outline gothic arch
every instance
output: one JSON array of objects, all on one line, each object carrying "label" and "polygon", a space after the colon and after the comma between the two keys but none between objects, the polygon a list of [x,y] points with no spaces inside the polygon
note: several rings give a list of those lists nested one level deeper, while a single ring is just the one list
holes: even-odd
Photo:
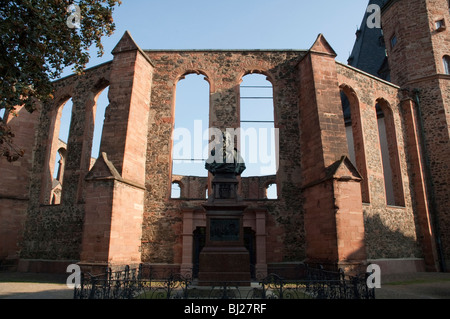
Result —
[{"label": "gothic arch", "polygon": [[361,190],[363,202],[368,203],[370,202],[370,197],[368,173],[365,148],[364,131],[362,121],[359,97],[354,89],[350,86],[344,83],[340,85],[343,112],[349,149],[354,159],[354,164],[362,176]]},{"label": "gothic arch", "polygon": [[266,70],[253,68],[250,68],[246,70],[240,73],[239,73],[238,77],[239,81],[238,82],[239,84],[242,83],[244,77],[248,75],[255,74],[266,76],[266,80],[270,82],[274,88],[274,82],[275,84],[274,77],[270,72]]},{"label": "gothic arch", "polygon": [[378,125],[379,146],[382,159],[383,172],[386,192],[386,202],[388,205],[401,206],[405,206],[404,192],[398,146],[397,131],[394,118],[394,113],[390,103],[385,98],[378,98],[376,101],[375,109]]},{"label": "gothic arch", "polygon": [[202,75],[206,78],[204,78],[209,84],[211,87],[211,78],[208,74],[207,71],[200,69],[189,69],[182,72],[178,75],[175,77],[174,84],[175,89],[176,87],[177,86],[179,81],[185,79],[186,76],[193,74],[200,75]]},{"label": "gothic arch", "polygon": [[[49,114],[50,112],[50,119],[49,136],[47,140],[46,151],[47,149],[46,162],[46,172],[44,177],[42,180],[43,185],[41,197],[41,202],[44,204],[51,204],[52,198],[51,191],[55,173],[58,166],[56,162],[59,155],[61,125],[64,107],[65,108],[70,100],[73,100],[73,96],[68,93],[72,91],[72,87],[67,88],[63,88],[55,97],[54,101],[50,107]],[[68,122],[68,129],[70,128],[70,124],[72,120],[73,108],[73,104],[70,108],[70,115],[67,113],[69,117]],[[63,161],[66,162],[66,157]],[[61,175],[61,180],[64,178]],[[67,143],[68,141],[63,142]]]}]

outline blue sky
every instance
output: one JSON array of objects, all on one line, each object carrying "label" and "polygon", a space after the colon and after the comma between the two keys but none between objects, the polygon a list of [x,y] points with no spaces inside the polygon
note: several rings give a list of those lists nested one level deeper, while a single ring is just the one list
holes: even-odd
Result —
[{"label": "blue sky", "polygon": [[[113,15],[117,30],[112,36],[102,39],[106,54],[98,59],[95,48],[92,49],[91,59],[88,68],[113,59],[111,52],[127,29],[138,45],[144,49],[309,49],[317,38],[318,34],[322,33],[339,56],[335,60],[346,63],[354,44],[356,31],[360,26],[368,4],[368,0],[343,0],[339,1],[323,0],[308,1],[300,0],[150,0],[123,0],[122,5],[116,8]],[[184,83],[177,88],[177,100],[191,100],[193,104],[184,107],[185,110],[197,110],[208,107],[200,104],[208,103],[207,99],[192,98],[189,92],[198,91],[207,92],[206,82],[197,77],[189,85]],[[99,112],[103,112],[108,103],[106,90],[98,100]],[[178,126],[189,127],[195,119],[206,121],[204,116],[182,117],[188,119],[191,123],[178,123]],[[95,133],[93,156],[97,157],[100,132]],[[192,175],[197,175],[195,172],[202,171],[199,175],[205,174],[202,162],[197,164]],[[62,124],[62,130],[68,131],[68,124]],[[69,67],[62,76],[71,75]],[[98,116],[99,124],[103,120],[103,116]],[[176,117],[182,112],[180,106]]]},{"label": "blue sky", "polygon": [[323,34],[338,54],[337,61],[346,62],[355,41],[355,32],[360,25],[369,0],[342,0],[338,1],[326,0],[307,1],[303,0],[156,0],[123,0],[121,5],[115,9],[114,16],[116,31],[114,35],[104,39],[105,55],[98,60],[94,51],[89,66],[112,59],[111,52],[127,29],[142,49],[309,49],[319,33]]}]

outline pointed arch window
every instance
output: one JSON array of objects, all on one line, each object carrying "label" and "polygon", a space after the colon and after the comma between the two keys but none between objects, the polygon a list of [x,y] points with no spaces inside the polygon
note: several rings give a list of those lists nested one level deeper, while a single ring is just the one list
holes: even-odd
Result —
[{"label": "pointed arch window", "polygon": [[109,104],[108,93],[109,95],[109,86],[99,92],[95,99],[94,123],[94,127],[92,145],[91,154],[91,158],[94,159],[98,158],[100,153],[100,147],[102,135],[103,127],[105,116],[105,111]]},{"label": "pointed arch window", "polygon": [[60,200],[56,201],[53,199],[53,195],[56,188],[59,188],[62,193],[64,171],[66,159],[67,146],[69,138],[70,127],[72,119],[73,100],[70,96],[66,101],[61,104],[57,111],[56,118],[54,124],[54,137],[51,146],[50,155],[52,159],[50,164],[52,180],[49,183],[51,189],[49,194],[46,197],[46,203],[55,204],[59,204]]},{"label": "pointed arch window", "polygon": [[363,179],[361,185],[362,201],[365,203],[370,203],[370,197],[366,158],[362,122],[360,112],[359,100],[354,90],[350,87],[346,85],[341,85],[341,100],[344,119],[349,153],[349,158],[353,164],[358,170],[362,176]]},{"label": "pointed arch window", "polygon": [[386,197],[386,201],[387,205],[400,206],[405,206],[405,203],[399,155],[396,132],[392,109],[387,101],[383,99],[378,99],[375,108],[377,116],[378,132],[382,163]]}]

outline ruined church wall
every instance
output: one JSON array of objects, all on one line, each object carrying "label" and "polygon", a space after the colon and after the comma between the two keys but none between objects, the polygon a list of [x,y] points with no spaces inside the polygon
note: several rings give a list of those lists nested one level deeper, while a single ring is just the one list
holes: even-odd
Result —
[{"label": "ruined church wall", "polygon": [[[419,246],[420,234],[417,219],[415,212],[413,187],[410,182],[412,174],[408,160],[409,160],[405,141],[406,137],[405,125],[400,104],[401,93],[398,87],[368,75],[360,71],[338,63],[337,65],[338,77],[340,86],[346,85],[353,90],[359,103],[361,125],[363,132],[363,140],[365,151],[366,165],[369,189],[369,201],[363,204],[365,227],[365,236],[368,259],[403,258],[422,258],[423,254]],[[385,191],[382,162],[380,156],[380,147],[375,106],[378,99],[383,99],[389,103],[396,129],[387,132],[388,139],[395,139],[397,147],[400,166],[400,175],[403,189],[404,205],[398,206],[387,205]]]},{"label": "ruined church wall", "polygon": [[210,126],[222,129],[239,127],[239,86],[244,75],[254,72],[266,75],[272,83],[274,91],[275,124],[280,130],[280,162],[277,179],[280,198],[269,205],[265,202],[251,202],[252,206],[267,206],[269,213],[267,219],[267,262],[277,262],[304,259],[304,236],[300,198],[300,158],[298,118],[297,83],[295,67],[304,52],[300,51],[271,52],[267,51],[145,51],[155,66],[153,81],[147,157],[145,206],[144,213],[142,256],[143,262],[164,263],[181,263],[182,207],[200,208],[202,201],[183,201],[170,199],[171,175],[171,154],[172,144],[171,137],[174,120],[175,94],[177,81],[185,75],[191,73],[200,73],[205,75],[210,85]]},{"label": "ruined church wall", "polygon": [[[65,260],[69,262],[80,261],[80,248],[83,229],[84,211],[85,183],[84,179],[91,167],[91,151],[94,127],[95,101],[101,91],[109,85],[109,76],[111,63],[105,63],[93,68],[86,70],[85,74],[79,76],[73,75],[55,82],[55,99],[47,104],[42,105],[33,153],[33,163],[31,172],[29,176],[29,198],[26,219],[23,224],[23,238],[20,244],[20,256],[22,260],[58,261]],[[71,97],[73,102],[72,114],[65,166],[61,205],[52,205],[50,201],[51,187],[56,154],[59,143],[58,139],[60,111],[61,106]],[[21,271],[25,271],[35,269],[32,262],[24,262],[19,266]],[[40,271],[50,270],[45,266],[39,266]]]},{"label": "ruined church wall", "polygon": [[[244,75],[254,72],[266,75],[273,85],[275,125],[280,130],[279,155],[279,168],[276,176],[241,178],[240,193],[249,208],[246,222],[251,226],[252,210],[267,208],[266,225],[266,251],[268,264],[292,261],[301,261],[305,259],[304,207],[302,201],[300,134],[306,134],[299,125],[299,83],[297,65],[304,55],[304,51],[146,51],[154,66],[151,94],[151,100],[146,153],[144,211],[142,225],[141,261],[151,263],[182,264],[183,214],[188,208],[200,212],[204,202],[206,178],[182,176],[172,176],[172,134],[174,119],[176,84],[184,75],[197,72],[205,75],[210,85],[210,126],[220,128],[237,128],[239,124],[239,86]],[[109,84],[111,64],[106,63],[88,71],[81,77],[72,76],[58,81],[55,101],[42,106],[34,151],[29,190],[29,198],[21,253],[22,259],[79,260],[85,210],[85,178],[90,169],[90,150],[92,143],[92,120],[96,95]],[[359,102],[369,188],[368,201],[363,206],[368,259],[397,258],[421,258],[420,233],[415,212],[410,170],[405,142],[405,131],[400,104],[399,88],[344,65],[336,63],[339,86],[345,85],[353,90]],[[378,99],[385,100],[392,114],[393,131],[398,151],[399,174],[401,178],[403,206],[390,206],[386,204],[375,108]],[[61,205],[50,205],[49,188],[56,149],[55,132],[59,106],[69,97],[73,97],[74,103]],[[188,191],[179,199],[171,199],[171,182],[179,180]],[[264,199],[264,188],[275,180],[277,184],[278,200]],[[201,227],[204,222],[201,217],[194,222]]]}]

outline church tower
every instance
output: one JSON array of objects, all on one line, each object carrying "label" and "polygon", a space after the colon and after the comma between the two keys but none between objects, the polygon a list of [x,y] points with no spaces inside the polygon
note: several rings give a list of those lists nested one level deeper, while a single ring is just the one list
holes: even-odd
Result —
[{"label": "church tower", "polygon": [[354,46],[348,60],[349,65],[385,80],[390,81],[389,69],[386,51],[380,17],[381,8],[388,0],[370,0],[360,26],[356,32],[356,38]]},{"label": "church tower", "polygon": [[449,70],[450,56],[450,0],[390,0],[383,6],[381,14],[382,27],[390,69],[391,82],[400,86],[414,103],[419,121],[420,134],[422,138],[422,150],[430,212],[434,219],[435,231],[438,239],[437,244],[443,270],[450,264],[450,123],[450,74]]}]

